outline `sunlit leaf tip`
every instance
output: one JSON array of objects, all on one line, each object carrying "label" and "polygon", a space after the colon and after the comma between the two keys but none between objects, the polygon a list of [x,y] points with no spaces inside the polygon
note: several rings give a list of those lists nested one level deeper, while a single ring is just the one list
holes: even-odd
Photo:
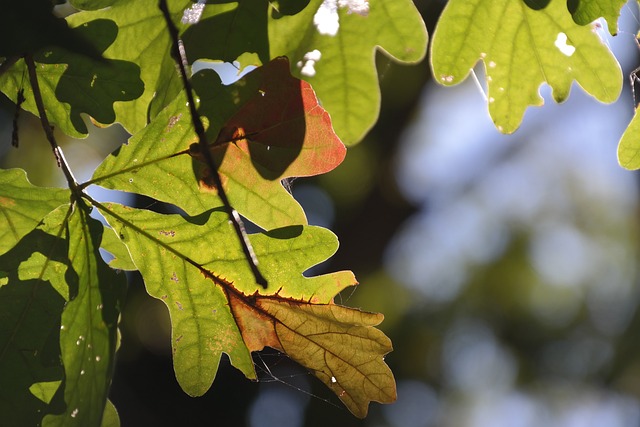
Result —
[{"label": "sunlit leaf tip", "polygon": [[487,90],[486,97],[490,114],[498,130],[504,133],[514,132],[520,125],[527,106],[539,106],[544,103],[539,91],[541,84],[546,83],[551,87],[554,100],[559,103],[567,100],[573,80],[599,101],[608,103],[617,100],[622,88],[622,72],[614,56],[591,26],[582,26],[575,23],[568,11],[564,0],[551,0],[546,7],[536,10],[526,5],[524,1],[498,0],[452,0],[446,5],[433,36],[431,52],[432,69],[436,81],[447,86],[458,84],[465,79],[479,60],[485,63]]},{"label": "sunlit leaf tip", "polygon": [[633,117],[630,123],[624,132],[619,142],[617,151],[618,161],[621,166],[627,169],[632,170],[640,169],[640,116],[638,113],[638,109],[636,109]]}]

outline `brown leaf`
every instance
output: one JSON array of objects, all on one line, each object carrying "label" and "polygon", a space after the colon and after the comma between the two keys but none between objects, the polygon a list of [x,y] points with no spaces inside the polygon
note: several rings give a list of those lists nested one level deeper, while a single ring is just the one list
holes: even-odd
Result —
[{"label": "brown leaf", "polygon": [[271,296],[267,297],[256,295],[248,297],[234,292],[228,292],[229,303],[243,338],[250,351],[256,351],[268,346],[284,352],[292,359],[311,371],[332,390],[355,416],[363,418],[367,415],[369,402],[392,403],[396,398],[396,389],[393,374],[384,361],[384,356],[392,350],[391,342],[385,334],[374,327],[383,320],[383,314],[366,312],[333,304],[317,304]]}]

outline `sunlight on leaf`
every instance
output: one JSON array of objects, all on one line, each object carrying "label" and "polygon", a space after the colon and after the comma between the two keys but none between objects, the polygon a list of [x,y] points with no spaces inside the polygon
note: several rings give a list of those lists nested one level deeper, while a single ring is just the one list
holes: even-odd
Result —
[{"label": "sunlight on leaf", "polygon": [[[250,236],[263,273],[271,285],[265,290],[256,284],[239,245],[219,245],[215,243],[228,241],[234,232],[223,211],[215,211],[196,217],[159,214],[108,203],[100,209],[127,246],[144,279],[149,294],[163,301],[169,310],[172,324],[172,346],[176,376],[182,388],[190,395],[199,396],[208,390],[215,376],[222,352],[228,354],[232,364],[250,378],[256,377],[250,351],[260,350],[266,345],[285,351],[295,360],[312,371],[334,391],[355,415],[365,416],[369,401],[389,402],[395,400],[395,385],[392,374],[382,359],[391,349],[390,341],[379,330],[371,328],[382,321],[382,315],[363,312],[331,304],[332,298],[346,287],[356,284],[353,274],[345,271],[307,278],[301,273],[332,255],[337,248],[337,240],[330,231],[317,227],[296,226]],[[352,355],[354,348],[361,350]]]},{"label": "sunlight on leaf", "polygon": [[64,189],[36,187],[29,182],[25,172],[19,169],[0,170],[0,254],[5,253],[17,244],[24,236],[37,227],[42,218],[57,207],[69,202],[70,192]]},{"label": "sunlight on leaf", "polygon": [[60,323],[60,345],[62,362],[65,368],[65,377],[64,400],[66,404],[65,413],[58,415],[47,415],[43,421],[43,426],[78,426],[99,425],[102,420],[113,373],[117,338],[117,324],[119,316],[119,308],[125,287],[125,277],[109,268],[103,261],[98,251],[102,232],[102,224],[90,217],[82,205],[76,205],[68,221],[69,267],[73,273],[65,276],[69,289],[69,299],[65,306]]},{"label": "sunlight on leaf", "polygon": [[[137,132],[147,124],[149,106],[155,96],[165,97],[167,90],[172,91],[174,97],[177,93],[175,83],[171,76],[175,74],[175,66],[170,57],[170,41],[164,20],[158,8],[158,0],[138,0],[134,2],[126,1],[117,1],[111,7],[99,10],[82,12],[71,15],[68,20],[73,27],[98,19],[112,20],[118,27],[118,32],[114,42],[104,52],[105,57],[137,64],[141,69],[140,77],[144,83],[144,93],[132,102],[118,103],[114,106],[117,120],[131,133]],[[180,20],[184,9],[193,3],[189,0],[175,0],[168,3],[175,23],[181,27]]]},{"label": "sunlight on leaf", "polygon": [[102,237],[101,247],[114,257],[108,263],[111,268],[127,271],[133,271],[138,269],[133,262],[127,248],[118,237],[113,229],[107,227],[104,229],[104,233]]},{"label": "sunlight on leaf", "polygon": [[226,259],[230,250],[239,259],[244,259],[239,244],[236,252],[229,244],[218,244],[233,236],[233,230],[225,213],[221,212],[204,228],[202,222],[205,218],[187,220],[179,215],[166,215],[109,204],[102,213],[128,247],[134,262],[143,276],[148,294],[162,301],[169,310],[172,326],[171,344],[176,377],[183,390],[191,396],[200,396],[209,389],[216,374],[222,352],[228,353],[233,365],[250,378],[255,378],[253,363],[248,351],[242,344],[239,332],[235,325],[221,289],[205,279],[201,271],[188,261],[204,263],[203,259]]},{"label": "sunlight on leaf", "polygon": [[[106,58],[99,61],[56,47],[51,47],[37,53],[34,58],[37,64],[37,72],[43,99],[49,120],[67,135],[78,138],[85,137],[88,131],[80,113],[87,113],[98,123],[109,125],[116,121],[115,109],[124,101],[130,101],[139,97],[145,88],[140,77],[140,67],[132,62]],[[0,77],[0,88],[10,99],[15,99],[18,89],[25,88],[25,101],[21,107],[38,116],[32,88],[29,79],[25,79],[26,67],[21,59],[9,71]],[[103,19],[89,22],[73,30],[78,35],[92,40],[97,50],[102,51],[112,43],[119,29],[113,21]]]},{"label": "sunlight on leaf", "polygon": [[[293,74],[310,82],[313,86],[323,106],[331,115],[336,132],[347,146],[360,141],[375,122],[379,114],[380,96],[374,59],[377,49],[400,62],[413,63],[420,61],[424,56],[427,44],[427,34],[425,26],[412,0],[378,0],[372,3],[367,17],[357,13],[349,13],[345,7],[339,10],[339,29],[335,36],[321,34],[314,23],[314,17],[322,4],[322,0],[312,0],[306,8],[298,13],[290,16],[283,15],[266,0],[252,3],[240,2],[234,10],[223,9],[218,5],[209,6],[213,16],[186,30],[183,36],[190,61],[202,58],[231,62],[237,59],[242,66],[263,64],[273,57],[286,56],[291,60]],[[314,65],[314,74],[302,73],[305,55],[317,50],[322,56]],[[202,43],[205,34],[220,42]]]},{"label": "sunlight on leaf", "polygon": [[33,384],[29,387],[29,391],[35,396],[39,399],[43,401],[44,403],[49,404],[62,383],[62,380],[55,381],[45,381]]},{"label": "sunlight on leaf", "polygon": [[624,132],[619,143],[617,152],[619,164],[623,167],[630,170],[635,170],[640,169],[640,116],[637,107],[631,121]]},{"label": "sunlight on leaf", "polygon": [[587,92],[602,102],[614,102],[619,95],[622,87],[622,73],[618,63],[591,26],[580,26],[574,23],[566,7],[565,0],[551,0],[546,8],[533,10],[520,0],[451,0],[445,8],[433,36],[431,59],[434,76],[439,83],[446,85],[455,85],[464,80],[478,61],[482,59],[485,63],[489,112],[498,130],[504,133],[512,133],[520,126],[526,107],[543,105],[543,100],[538,91],[541,84],[546,82],[553,90],[553,96],[556,102],[563,102],[569,95],[571,85],[574,80]]},{"label": "sunlight on leaf", "polygon": [[313,373],[338,396],[352,413],[363,419],[367,414],[369,402],[391,403],[396,400],[395,380],[391,371],[384,361],[384,356],[392,350],[391,341],[380,330],[373,328],[384,320],[381,314],[365,312],[332,304],[313,304],[274,297],[241,298],[230,293],[231,306],[246,343],[253,352],[268,346],[280,350]]},{"label": "sunlight on leaf", "polygon": [[111,401],[107,399],[107,402],[100,427],[120,427],[120,421],[118,413],[115,407]]},{"label": "sunlight on leaf", "polygon": [[[232,86],[222,86],[219,78],[211,69],[200,72],[193,79],[200,101],[199,112],[210,120],[209,133],[212,144],[219,135],[212,151],[216,159],[225,189],[232,205],[244,216],[261,227],[269,229],[295,224],[306,224],[306,218],[300,206],[281,184],[280,180],[288,177],[317,175],[335,168],[345,156],[347,150],[334,133],[328,115],[319,105],[309,84],[291,77],[286,60],[276,59],[266,66],[258,68]],[[93,180],[101,186],[142,194],[176,205],[192,216],[221,205],[215,189],[210,187],[205,177],[204,164],[189,156],[189,148],[196,140],[185,99],[181,95],[146,128],[104,161],[95,171]],[[231,141],[234,130],[246,129],[246,138]]]}]

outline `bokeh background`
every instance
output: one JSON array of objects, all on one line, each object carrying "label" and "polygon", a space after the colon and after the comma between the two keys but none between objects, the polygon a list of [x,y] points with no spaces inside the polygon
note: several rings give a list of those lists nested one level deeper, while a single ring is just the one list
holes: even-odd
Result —
[{"label": "bokeh background", "polygon": [[[353,269],[361,284],[340,294],[336,302],[386,314],[381,328],[394,340],[394,351],[386,357],[397,378],[398,400],[394,405],[371,405],[369,418],[358,421],[310,374],[273,350],[254,356],[261,380],[250,383],[224,359],[212,389],[202,398],[186,397],[175,380],[170,357],[168,316],[163,304],[146,296],[140,277],[133,273],[122,319],[122,341],[111,396],[125,426],[215,426],[286,427],[318,426],[417,427],[640,427],[640,329],[638,257],[639,244],[638,175],[621,169],[616,162],[616,144],[634,110],[631,87],[627,84],[618,103],[601,105],[575,86],[567,103],[555,105],[546,86],[541,89],[547,105],[527,111],[522,127],[513,135],[500,135],[489,120],[482,87],[471,79],[451,89],[433,83],[427,61],[414,66],[398,66],[380,54],[377,58],[383,96],[380,120],[361,144],[350,149],[346,161],[336,170],[319,178],[293,180],[292,191],[305,208],[311,223],[332,228],[342,242],[338,254],[313,272]],[[21,144],[17,150],[10,146],[14,108],[4,97],[0,102],[0,166],[25,168],[34,184],[64,185],[36,119],[23,112],[18,120]],[[70,163],[80,179],[87,179],[99,161],[128,137],[122,129],[96,129],[89,141],[74,141],[59,135]],[[599,32],[621,62],[626,77],[638,64],[638,47],[633,39],[639,25],[636,2],[623,7],[618,37],[609,38],[603,21]],[[416,0],[431,34],[444,1]],[[162,210],[153,200],[138,198],[127,201],[141,207]],[[95,198],[122,200],[120,195],[93,189]],[[479,81],[483,81],[481,65],[475,70]]]}]

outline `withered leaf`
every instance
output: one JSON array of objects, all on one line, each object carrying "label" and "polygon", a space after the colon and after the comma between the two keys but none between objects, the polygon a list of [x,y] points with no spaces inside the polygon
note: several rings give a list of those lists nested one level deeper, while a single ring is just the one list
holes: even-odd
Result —
[{"label": "withered leaf", "polygon": [[382,322],[383,314],[366,312],[334,304],[315,304],[272,296],[258,296],[248,297],[231,292],[227,292],[232,312],[245,342],[250,351],[258,351],[268,346],[281,351],[309,370],[334,392],[353,414],[363,419],[367,414],[369,402],[391,403],[396,400],[396,389],[393,374],[384,361],[384,356],[392,350],[391,340],[375,326]]}]

